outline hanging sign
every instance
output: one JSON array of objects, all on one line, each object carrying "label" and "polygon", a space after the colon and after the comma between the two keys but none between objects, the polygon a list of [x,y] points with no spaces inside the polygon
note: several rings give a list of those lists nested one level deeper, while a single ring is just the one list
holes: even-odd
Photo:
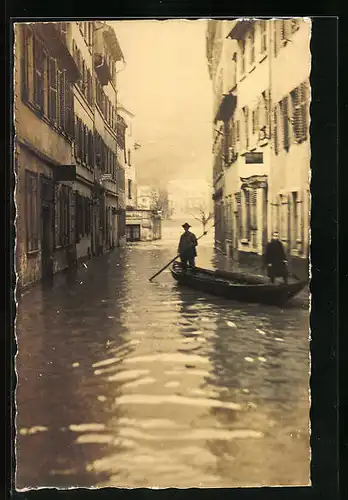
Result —
[{"label": "hanging sign", "polygon": [[75,181],[76,179],[76,166],[74,165],[58,165],[54,167],[53,172],[53,176],[55,181]]}]

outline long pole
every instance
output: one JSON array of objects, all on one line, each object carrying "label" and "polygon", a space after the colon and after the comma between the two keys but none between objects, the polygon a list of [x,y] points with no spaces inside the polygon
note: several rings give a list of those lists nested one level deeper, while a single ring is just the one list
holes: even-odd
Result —
[{"label": "long pole", "polygon": [[[178,254],[169,262],[155,274],[151,277],[150,276],[149,281],[151,281],[161,273],[167,268],[176,260],[180,257],[180,254]],[[204,231],[204,233],[197,238],[197,241],[201,238],[206,235],[208,231]],[[214,227],[215,225],[211,226]]]}]

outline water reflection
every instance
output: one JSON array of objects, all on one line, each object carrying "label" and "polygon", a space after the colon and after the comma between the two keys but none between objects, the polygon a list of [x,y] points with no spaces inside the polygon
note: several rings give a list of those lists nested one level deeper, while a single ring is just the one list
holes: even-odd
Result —
[{"label": "water reflection", "polygon": [[[21,299],[18,327],[19,349],[17,368],[20,375],[18,391],[18,486],[68,486],[171,487],[228,487],[251,484],[290,484],[307,482],[308,474],[308,348],[306,312],[234,303],[178,287],[167,271],[151,284],[148,278],[173,257],[173,245],[162,241],[155,246],[135,245],[96,259],[79,269],[69,286],[65,283],[48,290],[35,289]],[[201,246],[197,264],[206,267],[225,266],[208,246]],[[41,459],[32,461],[33,454]]]}]

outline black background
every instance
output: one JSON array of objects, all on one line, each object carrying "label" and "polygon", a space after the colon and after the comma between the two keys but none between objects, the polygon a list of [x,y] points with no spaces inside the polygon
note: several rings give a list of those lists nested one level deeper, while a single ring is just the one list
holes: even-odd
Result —
[{"label": "black background", "polygon": [[[65,498],[113,498],[125,495],[131,496],[171,498],[191,494],[203,499],[217,496],[238,498],[306,498],[315,499],[348,498],[347,482],[343,468],[346,463],[347,440],[345,420],[343,414],[346,398],[343,384],[338,398],[338,351],[343,375],[345,352],[343,334],[338,345],[338,209],[339,193],[344,202],[343,171],[338,180],[338,130],[337,126],[338,72],[338,34],[337,3],[326,1],[316,1],[313,10],[302,2],[274,6],[259,4],[250,8],[245,0],[239,4],[228,3],[176,1],[118,1],[96,5],[69,1],[25,3],[13,0],[8,2],[3,57],[5,82],[5,132],[3,141],[5,154],[4,168],[5,236],[4,254],[5,272],[5,332],[4,365],[6,374],[5,413],[6,418],[5,491],[4,498],[26,499]],[[12,425],[15,378],[13,367],[15,344],[13,333],[13,320],[15,313],[13,294],[14,219],[12,162],[10,145],[13,136],[11,103],[12,71],[11,66],[12,38],[12,22],[56,18],[121,18],[216,17],[249,16],[311,16],[313,21],[311,45],[312,57],[311,81],[312,91],[311,114],[311,191],[312,195],[311,226],[312,299],[311,312],[311,357],[312,363],[311,386],[311,436],[312,458],[311,473],[312,487],[217,490],[120,490],[114,489],[94,490],[41,490],[18,493],[14,491],[13,480]],[[347,107],[346,91],[348,87],[346,66],[342,64],[341,72],[340,103],[342,130]],[[348,280],[344,270],[345,256],[343,251],[340,259],[342,284]],[[341,331],[344,331],[344,306],[348,309],[348,301],[342,297]],[[346,235],[343,219],[340,225],[341,246]],[[345,46],[342,34],[340,61],[345,59]],[[340,412],[340,447],[338,439],[338,408]],[[338,488],[339,469],[341,496]],[[343,139],[342,156],[346,147]],[[343,157],[342,165],[348,162]]]}]

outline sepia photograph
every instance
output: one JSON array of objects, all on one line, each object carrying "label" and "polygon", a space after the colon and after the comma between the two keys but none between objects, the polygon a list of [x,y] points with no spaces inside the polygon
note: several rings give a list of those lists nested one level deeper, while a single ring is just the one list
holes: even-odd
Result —
[{"label": "sepia photograph", "polygon": [[15,489],[21,491],[43,488],[233,488],[311,485],[310,374],[310,184],[311,20],[307,18],[259,18],[216,19],[106,20],[18,22],[14,23],[13,68],[14,175],[16,304],[15,337],[17,343],[15,405]]}]

